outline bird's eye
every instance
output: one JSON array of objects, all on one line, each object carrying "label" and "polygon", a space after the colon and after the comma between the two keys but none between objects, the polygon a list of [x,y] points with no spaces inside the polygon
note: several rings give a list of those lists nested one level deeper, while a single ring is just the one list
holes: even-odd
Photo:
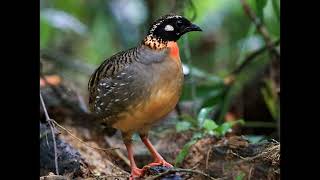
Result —
[{"label": "bird's eye", "polygon": [[179,19],[176,23],[177,28],[178,27],[182,27],[183,26],[183,22],[180,20]]}]

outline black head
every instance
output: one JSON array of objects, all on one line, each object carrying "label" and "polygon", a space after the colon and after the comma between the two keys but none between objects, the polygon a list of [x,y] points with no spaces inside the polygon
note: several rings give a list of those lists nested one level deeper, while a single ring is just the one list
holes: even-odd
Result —
[{"label": "black head", "polygon": [[184,34],[188,32],[195,31],[203,31],[197,25],[193,24],[187,19],[184,17],[178,15],[170,14],[161,17],[154,22],[149,30],[148,34],[165,41],[176,41]]}]

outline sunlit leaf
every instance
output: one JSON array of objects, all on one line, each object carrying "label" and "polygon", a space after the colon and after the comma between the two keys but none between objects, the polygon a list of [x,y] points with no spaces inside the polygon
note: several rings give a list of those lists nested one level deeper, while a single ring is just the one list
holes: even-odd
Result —
[{"label": "sunlit leaf", "polygon": [[198,120],[199,127],[203,127],[203,124],[206,118],[207,120],[210,113],[214,108],[215,107],[204,107],[206,108],[202,108],[199,113],[197,118]]},{"label": "sunlit leaf", "polygon": [[233,125],[229,122],[226,122],[224,123],[214,130],[221,136],[224,136],[229,130],[230,132],[230,130],[232,126]]},{"label": "sunlit leaf", "polygon": [[216,129],[218,126],[214,121],[210,119],[206,119],[203,124],[203,128],[207,130],[208,131],[210,131]]}]

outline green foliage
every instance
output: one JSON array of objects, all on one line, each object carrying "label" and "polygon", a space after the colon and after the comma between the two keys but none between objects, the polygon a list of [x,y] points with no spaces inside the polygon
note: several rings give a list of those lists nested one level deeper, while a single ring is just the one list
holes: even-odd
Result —
[{"label": "green foliage", "polygon": [[273,9],[278,21],[280,22],[280,7],[279,6],[280,0],[272,0],[272,3]]},{"label": "green foliage", "polygon": [[245,176],[245,173],[244,172],[240,172],[235,178],[237,180],[243,180]]},{"label": "green foliage", "polygon": [[266,86],[265,87],[261,89],[261,92],[265,101],[266,104],[274,120],[276,120],[279,118],[280,108],[278,100],[278,96],[273,81],[269,80],[266,80],[265,83]]},{"label": "green foliage", "polygon": [[213,110],[214,107],[206,107],[202,108],[198,114],[197,118],[198,122],[198,126],[201,127],[203,127],[204,123],[205,120],[209,117],[209,113]]},{"label": "green foliage", "polygon": [[183,161],[184,159],[187,155],[191,146],[196,143],[199,138],[200,137],[193,137],[188,143],[187,142],[177,156],[175,162],[175,166],[179,166]]},{"label": "green foliage", "polygon": [[179,166],[184,159],[188,153],[191,146],[197,142],[197,140],[198,140],[207,135],[214,135],[219,137],[224,135],[231,130],[232,126],[238,123],[243,124],[244,124],[244,120],[238,120],[234,122],[225,122],[220,125],[217,124],[214,120],[210,119],[210,114],[212,113],[217,109],[213,106],[214,107],[205,107],[200,110],[197,116],[195,119],[190,116],[182,116],[185,117],[183,118],[188,117],[185,121],[181,121],[176,124],[176,130],[177,132],[181,132],[189,130],[193,130],[193,135],[190,141],[184,145],[184,146],[176,158],[176,166]]},{"label": "green foliage", "polygon": [[256,3],[257,15],[260,19],[263,23],[264,17],[264,13],[263,11],[267,3],[267,0],[257,0]]}]

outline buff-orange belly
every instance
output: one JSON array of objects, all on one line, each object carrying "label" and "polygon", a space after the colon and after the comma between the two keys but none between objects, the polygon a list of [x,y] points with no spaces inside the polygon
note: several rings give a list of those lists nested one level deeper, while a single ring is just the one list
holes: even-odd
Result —
[{"label": "buff-orange belly", "polygon": [[[179,99],[181,87],[181,85],[177,84],[175,88],[171,87],[164,88],[160,88],[152,91],[150,97],[137,105],[128,109],[130,110],[119,115],[120,117],[114,125],[113,123],[113,127],[122,131],[123,132],[129,132],[142,131],[149,128],[152,125],[172,111],[176,105]],[[178,84],[182,82],[177,82]]]}]

